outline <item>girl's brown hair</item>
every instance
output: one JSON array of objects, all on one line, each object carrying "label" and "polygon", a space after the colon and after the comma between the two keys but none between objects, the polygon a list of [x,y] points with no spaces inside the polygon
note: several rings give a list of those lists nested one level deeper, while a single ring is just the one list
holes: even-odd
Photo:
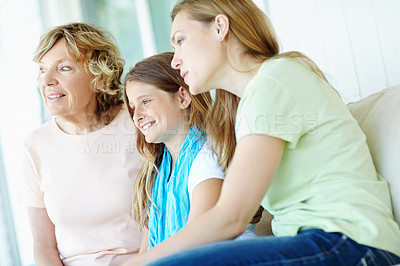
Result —
[{"label": "girl's brown hair", "polygon": [[[296,59],[307,66],[320,77],[326,81],[326,77],[313,61],[301,53],[293,51],[279,54],[280,48],[273,27],[266,15],[256,6],[252,0],[242,0],[238,1],[226,0],[180,0],[175,6],[172,12],[171,17],[173,21],[178,13],[182,11],[186,12],[189,18],[204,23],[206,26],[213,22],[216,16],[220,14],[228,16],[230,33],[236,37],[243,48],[243,53],[247,54],[260,61],[264,61],[273,58],[278,58],[283,57]],[[218,154],[219,161],[225,171],[226,171],[233,156],[236,143],[234,131],[235,119],[237,108],[239,101],[238,97],[224,90],[217,90],[214,103],[209,113],[209,118],[206,131],[214,150]]]},{"label": "girl's brown hair", "polygon": [[84,23],[72,23],[52,28],[42,36],[39,44],[34,53],[33,60],[37,63],[40,61],[44,54],[48,52],[58,40],[64,38],[66,41],[66,51],[69,57],[76,61],[83,61],[86,69],[93,77],[92,84],[93,89],[96,94],[97,104],[96,116],[100,119],[100,116],[105,115],[106,124],[110,122],[107,118],[109,112],[113,111],[113,107],[118,106],[122,106],[122,89],[121,78],[125,63],[121,56],[120,50],[113,40],[110,34],[92,25]]},{"label": "girl's brown hair", "polygon": [[[137,181],[136,189],[136,193],[133,199],[133,204],[132,213],[139,224],[140,228],[148,228],[148,224],[150,205],[152,201],[151,193],[157,173],[157,169],[161,163],[164,147],[164,143],[147,143],[143,134],[136,128],[137,138],[137,147],[138,151],[145,160],[140,170]],[[142,61],[137,63],[126,75],[124,83],[124,88],[130,82],[141,82],[155,86],[162,90],[172,94],[176,93],[181,86],[189,92],[188,88],[179,72],[171,67],[171,62],[174,54],[170,52],[166,52],[146,58]],[[205,125],[206,115],[211,105],[212,100],[209,92],[197,95],[193,95],[189,94],[191,98],[191,103],[188,109],[189,113],[189,118],[188,127],[195,126],[202,131],[206,130]],[[129,100],[125,91],[124,97],[129,112],[132,118],[135,112],[129,105]]]}]

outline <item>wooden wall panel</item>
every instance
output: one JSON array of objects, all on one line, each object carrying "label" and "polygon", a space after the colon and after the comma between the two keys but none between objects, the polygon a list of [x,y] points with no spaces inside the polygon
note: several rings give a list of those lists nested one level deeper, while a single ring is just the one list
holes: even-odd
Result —
[{"label": "wooden wall panel", "polygon": [[350,1],[342,0],[346,21],[348,28],[350,41],[358,79],[362,98],[380,89],[384,88],[387,84],[385,74],[385,69],[381,52],[374,18],[370,1],[360,0],[354,0]]},{"label": "wooden wall panel", "polygon": [[400,12],[400,1],[396,0],[303,0],[266,0],[269,15],[284,51],[296,50],[304,53],[317,63],[327,76],[331,83],[341,94],[345,102],[354,101],[380,90],[400,83],[400,21],[397,17]]},{"label": "wooden wall panel", "polygon": [[387,86],[391,86],[400,84],[400,9],[400,0],[372,0],[371,3],[374,16],[376,23],[376,28],[381,50],[381,53],[385,67],[387,82]]},{"label": "wooden wall panel", "polygon": [[345,16],[343,11],[343,7],[340,1],[315,1],[317,8],[317,12],[321,29],[321,36],[323,43],[325,54],[327,64],[325,68],[321,67],[326,74],[331,83],[340,93],[344,101],[353,101],[359,99],[361,95],[359,84],[356,73],[356,67],[353,60],[353,56],[350,41],[348,37],[349,35],[346,24]]}]

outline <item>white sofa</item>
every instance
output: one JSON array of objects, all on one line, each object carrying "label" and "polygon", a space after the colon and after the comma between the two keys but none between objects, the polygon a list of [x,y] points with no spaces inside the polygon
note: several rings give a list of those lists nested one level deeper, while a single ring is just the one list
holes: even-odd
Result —
[{"label": "white sofa", "polygon": [[393,210],[396,221],[400,224],[400,84],[383,90],[367,97],[357,102],[349,103],[348,107],[366,135],[368,144],[377,170],[389,183],[391,193]]}]

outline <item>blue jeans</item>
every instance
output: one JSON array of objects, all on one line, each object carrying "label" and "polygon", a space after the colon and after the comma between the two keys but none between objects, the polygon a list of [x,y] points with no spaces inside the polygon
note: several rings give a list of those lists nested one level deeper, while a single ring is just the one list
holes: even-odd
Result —
[{"label": "blue jeans", "polygon": [[344,235],[339,233],[327,233],[321,230],[315,229],[304,231],[293,237],[278,237],[268,236],[236,241],[226,241],[214,243],[184,251],[158,260],[147,265],[153,266],[160,265],[164,266],[171,265],[267,265],[332,265],[336,266],[341,265],[393,265],[400,262],[400,257],[389,252],[358,244]]}]

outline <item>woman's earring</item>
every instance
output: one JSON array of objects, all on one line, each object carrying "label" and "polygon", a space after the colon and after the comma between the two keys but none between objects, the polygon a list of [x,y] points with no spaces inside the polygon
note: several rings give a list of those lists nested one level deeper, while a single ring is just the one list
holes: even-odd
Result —
[{"label": "woman's earring", "polygon": [[222,41],[222,36],[220,35],[218,35],[218,41]]}]

